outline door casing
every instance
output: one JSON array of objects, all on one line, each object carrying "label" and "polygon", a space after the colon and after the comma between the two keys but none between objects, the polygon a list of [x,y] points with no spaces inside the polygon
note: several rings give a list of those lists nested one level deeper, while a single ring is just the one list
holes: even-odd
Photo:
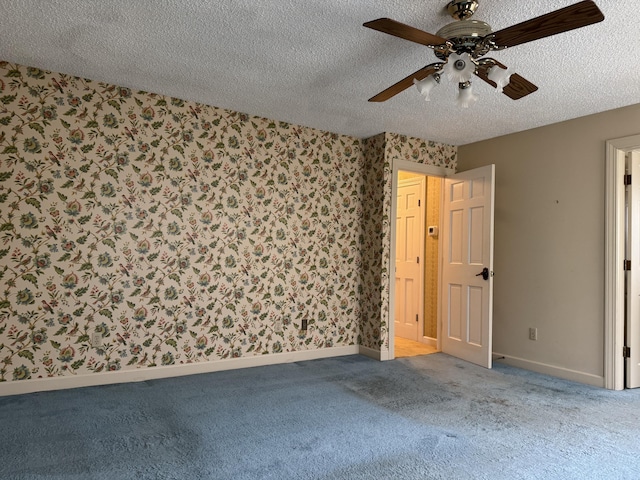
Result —
[{"label": "door casing", "polygon": [[625,290],[626,294],[625,343],[627,352],[625,356],[625,388],[640,388],[640,326],[638,321],[640,310],[640,241],[640,187],[640,151],[634,150],[628,154],[626,172],[631,175],[632,181],[630,185],[626,185],[627,200],[626,205],[627,210],[626,215],[627,232],[626,239],[626,260],[631,267],[625,272],[626,280]]},{"label": "door casing", "polygon": [[606,389],[619,390],[624,389],[625,371],[625,364],[623,355],[625,320],[625,272],[623,268],[623,262],[625,258],[625,190],[624,181],[626,157],[628,152],[640,149],[640,135],[635,135],[612,140],[606,142],[605,173],[605,287],[604,364],[604,385]]}]

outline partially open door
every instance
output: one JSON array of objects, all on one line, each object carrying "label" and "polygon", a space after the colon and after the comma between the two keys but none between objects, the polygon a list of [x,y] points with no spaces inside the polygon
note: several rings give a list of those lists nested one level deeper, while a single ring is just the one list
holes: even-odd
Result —
[{"label": "partially open door", "polygon": [[627,253],[626,257],[630,262],[626,277],[626,303],[627,301],[625,320],[625,378],[625,388],[640,388],[640,319],[640,280],[640,151],[631,151],[628,158],[627,171],[631,176],[632,182],[627,188],[627,224],[626,247]]},{"label": "partially open door", "polygon": [[442,309],[442,352],[488,368],[492,366],[493,251],[494,235],[494,165],[490,165],[456,174],[444,179],[443,228]]}]

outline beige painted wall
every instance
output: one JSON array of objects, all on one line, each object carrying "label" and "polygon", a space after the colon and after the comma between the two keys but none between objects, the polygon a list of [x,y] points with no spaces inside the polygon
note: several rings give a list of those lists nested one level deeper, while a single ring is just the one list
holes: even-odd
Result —
[{"label": "beige painted wall", "polygon": [[[460,147],[458,153],[458,172],[494,162],[496,169],[494,328],[493,333],[494,351],[514,358],[558,368],[561,375],[565,369],[595,377],[603,375],[604,309],[604,237],[605,141],[640,133],[640,104]],[[538,327],[538,341],[528,340],[528,327]]]}]

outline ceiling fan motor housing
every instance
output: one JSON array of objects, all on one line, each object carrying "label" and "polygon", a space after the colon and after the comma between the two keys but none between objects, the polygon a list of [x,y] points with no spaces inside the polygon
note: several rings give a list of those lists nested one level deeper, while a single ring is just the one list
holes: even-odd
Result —
[{"label": "ceiling fan motor housing", "polygon": [[451,50],[459,54],[464,53],[468,53],[474,58],[478,58],[489,52],[493,47],[490,36],[492,29],[486,22],[467,19],[453,22],[441,28],[436,35],[449,41],[451,45],[450,51],[435,50],[436,56],[441,59],[446,59]]}]

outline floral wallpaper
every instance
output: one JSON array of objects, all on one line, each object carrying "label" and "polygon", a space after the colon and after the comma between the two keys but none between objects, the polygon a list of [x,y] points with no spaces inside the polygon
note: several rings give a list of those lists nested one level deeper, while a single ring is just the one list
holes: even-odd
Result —
[{"label": "floral wallpaper", "polygon": [[387,234],[387,170],[393,155],[419,155],[416,160],[430,163],[453,162],[446,147],[386,134],[364,141],[353,138],[20,65],[0,63],[0,382],[88,374],[361,344],[379,349],[385,340],[384,286],[384,240]]},{"label": "floral wallpaper", "polygon": [[363,204],[363,226],[361,243],[363,268],[361,280],[362,284],[361,309],[362,314],[360,335],[357,340],[359,344],[374,350],[380,350],[381,343],[382,319],[381,313],[382,276],[383,208],[385,202],[384,191],[384,177],[383,172],[385,157],[385,133],[363,140],[362,144],[364,159],[362,195],[366,200]]}]

